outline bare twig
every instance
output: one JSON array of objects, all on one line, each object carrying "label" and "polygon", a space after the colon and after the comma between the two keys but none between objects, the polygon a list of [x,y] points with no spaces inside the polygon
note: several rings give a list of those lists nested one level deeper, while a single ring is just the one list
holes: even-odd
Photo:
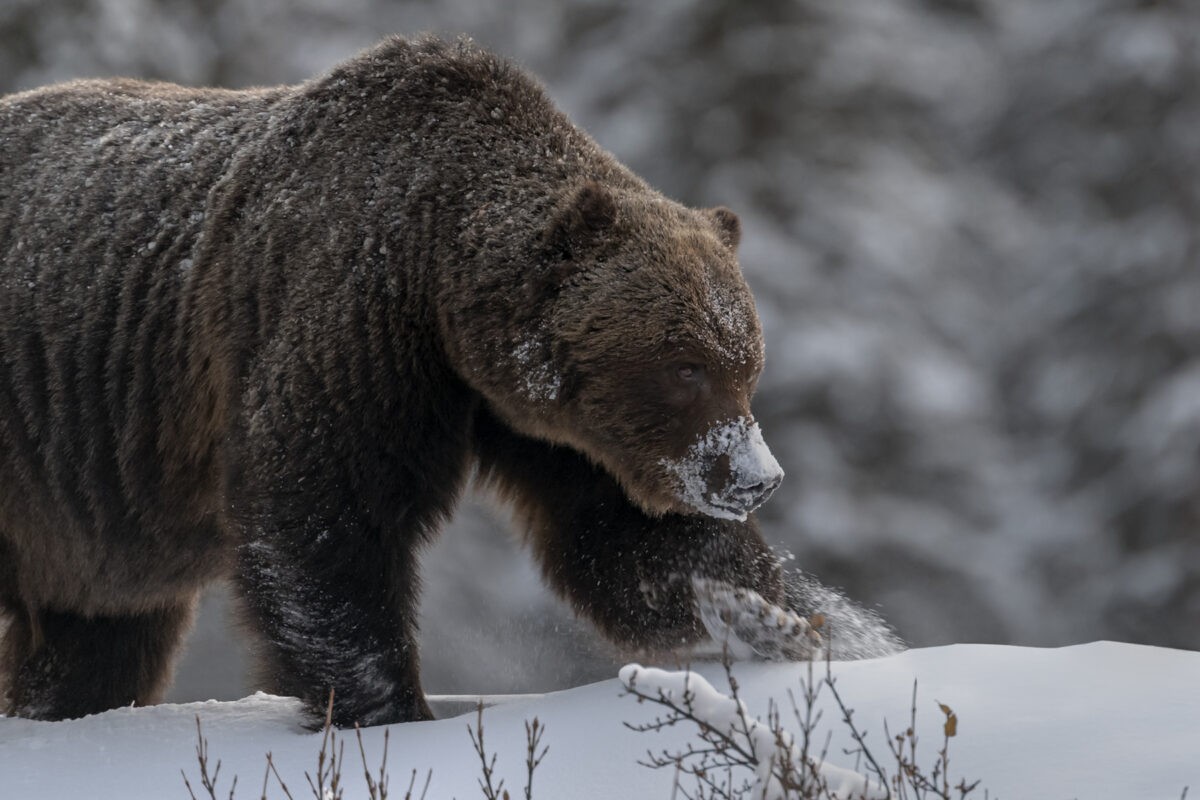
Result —
[{"label": "bare twig", "polygon": [[[635,675],[630,681],[625,693],[642,702],[649,702],[662,707],[669,712],[646,723],[635,724],[625,723],[627,728],[639,732],[659,731],[683,723],[695,724],[702,745],[691,744],[686,751],[647,751],[646,760],[638,762],[650,768],[672,768],[675,772],[673,792],[680,794],[687,800],[733,800],[745,796],[751,789],[753,782],[750,778],[737,779],[735,775],[755,774],[760,759],[751,731],[758,723],[749,719],[740,700],[738,685],[726,649],[723,661],[732,699],[737,705],[738,713],[727,731],[715,728],[697,712],[695,706],[696,694],[690,686],[692,675],[690,669],[685,670],[682,697],[676,697],[659,688],[652,693],[638,688]],[[680,778],[685,774],[695,781],[694,793],[685,788]],[[773,771],[779,774],[780,768],[773,764]]]},{"label": "bare twig", "polygon": [[[829,784],[835,768],[824,765],[833,732],[827,732],[820,747],[816,738],[821,716],[818,703],[821,692],[828,691],[854,746],[844,752],[857,756],[866,779],[861,791],[872,796],[885,792],[889,800],[964,800],[976,791],[980,781],[950,783],[950,740],[957,735],[958,717],[947,705],[938,704],[944,716],[942,744],[931,767],[924,771],[917,762],[916,687],[914,683],[909,727],[894,738],[883,724],[889,749],[896,760],[896,774],[890,777],[873,754],[864,731],[840,693],[827,658],[825,679],[816,680],[812,663],[807,666],[807,680],[801,679],[800,692],[787,692],[797,728],[795,736],[783,726],[778,704],[769,702],[766,720],[749,718],[727,655],[723,662],[734,704],[718,724],[697,710],[690,670],[683,673],[682,687],[655,686],[654,690],[638,687],[636,670],[626,680],[626,694],[664,708],[666,712],[647,722],[625,726],[637,732],[657,732],[681,723],[696,725],[698,739],[681,750],[647,751],[643,766],[673,769],[672,797],[687,800],[743,800],[769,791],[790,800],[835,800]],[[683,777],[694,779],[694,788],[685,787]],[[734,777],[749,772],[754,778]]]},{"label": "bare twig", "polygon": [[[305,776],[315,800],[343,800],[345,790],[341,780],[344,763],[344,741],[338,741],[338,730],[332,726],[332,714],[334,695],[331,690],[315,776],[305,772]],[[387,771],[389,733],[385,728],[383,751],[377,775],[373,775],[369,769],[361,730],[356,726],[357,743],[368,789],[368,800],[387,800],[389,777]],[[202,733],[200,719],[196,717],[197,738],[196,754],[200,775],[199,784],[207,800],[217,800],[217,788],[221,762],[217,761],[210,771],[209,743]],[[270,781],[273,776],[287,800],[295,800],[278,769],[271,752],[267,752],[260,800],[267,800]],[[536,720],[526,728],[537,734],[531,745],[535,749],[540,743],[544,728]],[[413,800],[418,771],[414,769],[403,800]],[[428,770],[419,796],[415,800],[425,800],[432,779],[432,770]],[[191,800],[200,800],[186,774],[180,771]],[[530,786],[532,781],[532,770],[539,764],[549,748],[543,748],[534,759],[530,768]],[[233,800],[238,780],[235,775],[227,799]],[[495,800],[507,800],[505,796]]]},{"label": "bare twig", "polygon": [[316,800],[342,800],[344,791],[341,785],[341,769],[344,762],[344,742],[339,746],[336,729],[332,727],[332,713],[334,698],[334,691],[331,687],[328,702],[321,749],[318,753],[318,763],[315,779],[305,771],[305,777]]},{"label": "bare twig", "polygon": [[540,724],[536,715],[532,722],[526,721],[525,725],[527,744],[526,760],[527,776],[525,788],[525,800],[532,800],[532,788],[534,773],[548,752],[548,746],[542,747],[539,754],[538,749],[541,745],[541,741],[545,731],[545,726]]},{"label": "bare twig", "polygon": [[[384,742],[382,759],[379,769],[379,775],[377,779],[373,777],[368,766],[361,729],[356,723],[355,730],[358,747],[363,767],[364,775],[368,789],[368,796],[370,800],[387,800],[387,793],[388,779],[386,771],[389,736],[389,731],[384,729]],[[414,769],[413,778],[414,782],[416,773]]]},{"label": "bare twig", "polygon": [[859,756],[867,763],[868,771],[876,778],[880,785],[886,788],[889,784],[886,773],[878,763],[866,742],[866,733],[859,730],[853,720],[853,711],[846,705],[836,687],[836,680],[833,676],[830,663],[827,659],[824,684],[829,690],[842,715],[842,721],[847,728],[856,747],[848,753]]},{"label": "bare twig", "polygon": [[264,777],[260,800],[268,800],[267,796],[268,784],[271,772],[271,767],[268,755],[268,762],[264,772]]},{"label": "bare twig", "polygon": [[295,800],[279,773],[273,761],[272,752],[267,752],[266,757],[268,768],[275,777],[287,800]]},{"label": "bare twig", "polygon": [[[413,791],[417,774],[417,770],[413,769],[410,779],[410,783],[404,796],[404,800],[413,800]],[[425,800],[426,794],[428,790],[432,775],[432,769],[428,769],[426,779],[422,791],[418,800]]]},{"label": "bare twig", "polygon": [[493,781],[496,759],[495,753],[488,761],[484,744],[483,713],[483,704],[481,700],[477,707],[477,733],[468,723],[468,730],[474,749],[480,759],[483,777],[478,781],[483,792],[486,800],[504,800],[508,794],[502,794],[504,782],[502,778],[493,786]]},{"label": "bare twig", "polygon": [[[210,776],[209,771],[209,759],[208,742],[202,733],[200,717],[196,715],[197,744],[195,749],[200,773],[200,784],[211,800],[217,800],[217,786],[221,764],[220,760],[217,761]],[[181,774],[190,797],[194,800],[198,800],[196,795],[185,773],[181,769]],[[228,798],[233,800],[237,782],[237,778],[235,774],[230,788]]]}]

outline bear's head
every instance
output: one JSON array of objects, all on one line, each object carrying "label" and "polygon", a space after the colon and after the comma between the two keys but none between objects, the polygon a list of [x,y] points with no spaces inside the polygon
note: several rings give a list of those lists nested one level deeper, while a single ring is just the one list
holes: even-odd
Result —
[{"label": "bear's head", "polygon": [[693,210],[641,188],[614,188],[589,180],[564,192],[532,244],[531,262],[520,272],[519,305],[507,327],[508,339],[496,342],[491,363],[474,371],[487,375],[478,387],[499,416],[525,434],[576,449],[614,475],[632,501],[653,515],[676,512],[742,520],[771,494],[784,476],[751,414],[750,404],[763,364],[763,338],[752,297],[734,255],[740,235],[739,219],[728,209]]}]

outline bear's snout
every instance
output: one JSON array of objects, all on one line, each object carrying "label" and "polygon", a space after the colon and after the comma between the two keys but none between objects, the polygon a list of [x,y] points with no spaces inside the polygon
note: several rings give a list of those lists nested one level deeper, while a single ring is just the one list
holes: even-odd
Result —
[{"label": "bear's snout", "polygon": [[748,514],[768,499],[782,481],[784,472],[766,444],[757,424],[752,424],[745,429],[745,435],[736,440],[728,452],[729,476],[728,488],[721,498],[731,508],[740,509],[743,514]]},{"label": "bear's snout", "polygon": [[763,439],[760,427],[751,419],[741,417],[715,426],[693,443],[684,458],[664,461],[665,465],[677,480],[677,497],[687,506],[706,515],[720,518],[743,520],[767,499],[781,483],[784,472]]}]

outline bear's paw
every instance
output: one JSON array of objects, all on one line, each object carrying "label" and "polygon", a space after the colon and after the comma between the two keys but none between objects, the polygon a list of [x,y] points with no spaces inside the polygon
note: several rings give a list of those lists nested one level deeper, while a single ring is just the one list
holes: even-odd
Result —
[{"label": "bear's paw", "polygon": [[700,619],[714,642],[727,648],[733,659],[783,661],[817,660],[823,656],[823,641],[814,624],[795,612],[772,603],[754,590],[699,576],[693,576],[692,585]]}]

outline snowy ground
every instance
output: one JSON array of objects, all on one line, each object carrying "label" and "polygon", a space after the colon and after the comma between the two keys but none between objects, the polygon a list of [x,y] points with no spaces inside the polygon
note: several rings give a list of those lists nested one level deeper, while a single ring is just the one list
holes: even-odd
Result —
[{"label": "snowy ground", "polygon": [[[894,732],[907,724],[913,679],[919,679],[918,727],[924,764],[931,764],[942,734],[937,701],[951,706],[960,720],[951,748],[951,777],[982,780],[975,796],[1019,800],[1143,800],[1180,798],[1185,786],[1200,789],[1200,653],[1112,643],[1098,643],[1059,649],[964,645],[915,650],[885,659],[832,665],[839,691],[881,755],[885,752],[881,723],[886,718]],[[180,768],[197,784],[194,716],[200,715],[213,760],[222,760],[219,797],[227,796],[230,777],[239,775],[238,797],[260,797],[267,750],[296,798],[310,796],[302,773],[314,770],[321,737],[299,730],[296,702],[288,699],[259,695],[242,700],[118,710],[76,721],[50,723],[0,718],[0,798],[187,798]],[[486,748],[498,754],[497,771],[515,796],[524,796],[524,722],[536,716],[545,724],[549,752],[534,779],[534,798],[670,798],[672,775],[638,766],[648,747],[681,749],[693,731],[679,729],[657,734],[633,733],[623,723],[649,720],[655,709],[622,696],[621,683],[612,680],[487,709],[484,718]],[[428,799],[479,797],[479,765],[466,731],[472,715],[390,728],[391,796],[402,797],[412,768],[433,770]],[[735,671],[751,713],[764,714],[770,697],[783,698],[806,673],[800,664],[739,664]],[[854,767],[835,711],[826,706],[823,727],[835,732],[829,762]],[[367,797],[355,750],[347,772],[347,798]],[[382,746],[383,729],[366,731],[368,756],[375,765]],[[719,688],[725,687],[721,669],[709,663],[701,671]],[[275,785],[267,796],[283,797]]]}]

